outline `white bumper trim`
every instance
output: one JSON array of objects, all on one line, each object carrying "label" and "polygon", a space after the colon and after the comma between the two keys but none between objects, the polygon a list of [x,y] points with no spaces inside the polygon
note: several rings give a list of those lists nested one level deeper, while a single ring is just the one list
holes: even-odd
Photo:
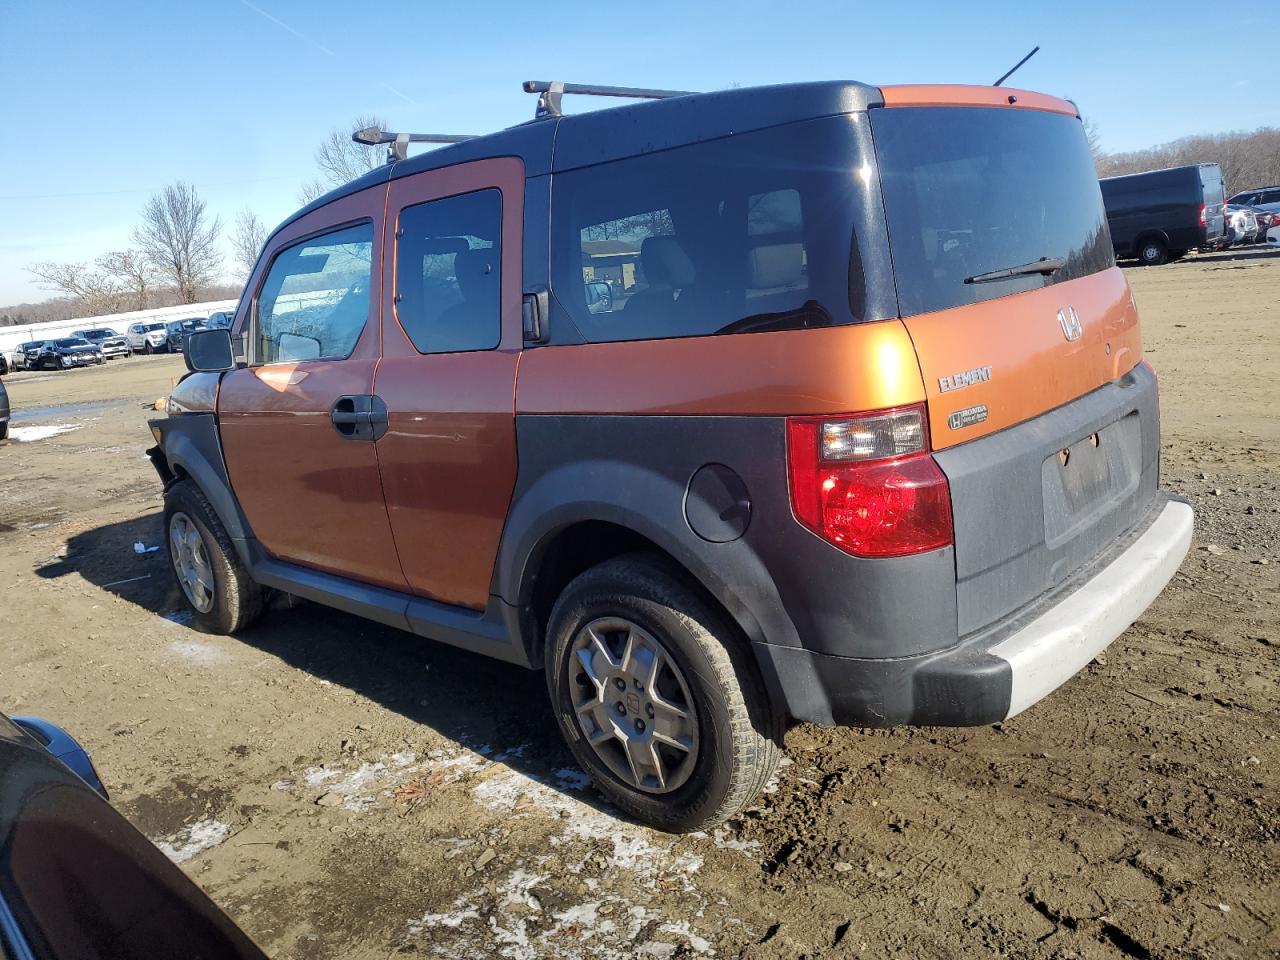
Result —
[{"label": "white bumper trim", "polygon": [[1010,663],[1012,674],[1011,700],[1007,718],[1026,710],[1082,669],[1138,618],[1172,578],[1189,549],[1193,530],[1193,510],[1189,504],[1170,500],[1150,527],[1113,561],[1064,600],[988,651]]}]

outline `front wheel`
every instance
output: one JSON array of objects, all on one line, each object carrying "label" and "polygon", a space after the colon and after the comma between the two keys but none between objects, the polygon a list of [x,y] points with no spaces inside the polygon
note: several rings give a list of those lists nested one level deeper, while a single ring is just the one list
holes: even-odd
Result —
[{"label": "front wheel", "polygon": [[153,355],[155,352],[153,345],[148,341],[145,346],[145,351],[146,355]]},{"label": "front wheel", "polygon": [[226,635],[241,631],[259,618],[266,606],[266,591],[252,579],[240,560],[225,529],[200,489],[189,480],[181,480],[169,487],[165,495],[164,519],[169,557],[177,580],[192,614],[194,624],[205,632]]},{"label": "front wheel", "polygon": [[557,600],[550,617],[546,651],[547,682],[558,724],[574,756],[606,797],[625,812],[664,831],[685,832],[712,827],[737,814],[757,798],[778,765],[784,718],[773,713],[753,660],[720,611],[689,586],[669,563],[656,555],[632,554],[605,562],[574,579]]}]

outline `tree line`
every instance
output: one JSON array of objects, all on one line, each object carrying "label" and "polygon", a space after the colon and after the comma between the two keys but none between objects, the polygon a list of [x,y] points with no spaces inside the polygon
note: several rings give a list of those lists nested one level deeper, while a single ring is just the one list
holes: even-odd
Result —
[{"label": "tree line", "polygon": [[1280,184],[1280,128],[1265,127],[1249,132],[1242,131],[1188,136],[1172,142],[1140,150],[1111,154],[1101,153],[1094,156],[1099,177],[1109,177],[1169,167],[1203,163],[1219,163],[1229,195],[1251,188]]}]

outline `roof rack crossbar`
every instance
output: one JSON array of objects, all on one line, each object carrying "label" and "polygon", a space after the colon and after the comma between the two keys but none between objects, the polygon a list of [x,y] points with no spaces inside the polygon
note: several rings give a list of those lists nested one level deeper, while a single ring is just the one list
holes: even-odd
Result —
[{"label": "roof rack crossbar", "polygon": [[474,135],[428,134],[398,133],[382,130],[376,127],[369,127],[355,131],[352,135],[352,141],[368,146],[387,144],[388,148],[387,162],[391,163],[407,158],[408,143],[427,143],[450,144],[473,139]]},{"label": "roof rack crossbar", "polygon": [[529,81],[523,83],[523,91],[540,94],[536,114],[537,118],[562,116],[561,99],[564,94],[646,99],[662,99],[690,95],[693,91],[685,91],[567,83],[559,81]]}]

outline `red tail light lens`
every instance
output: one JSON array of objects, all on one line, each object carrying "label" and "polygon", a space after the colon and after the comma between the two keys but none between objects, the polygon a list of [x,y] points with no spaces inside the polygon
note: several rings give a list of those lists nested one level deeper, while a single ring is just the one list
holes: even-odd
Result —
[{"label": "red tail light lens", "polygon": [[951,504],[947,480],[929,452],[925,406],[921,405],[842,418],[812,417],[788,419],[788,458],[791,501],[794,516],[806,528],[847,553],[861,557],[889,557],[917,554],[949,545],[954,541]]},{"label": "red tail light lens", "polygon": [[1200,206],[1199,222],[1201,226],[1207,226],[1206,210],[1206,206],[1203,202]]}]

